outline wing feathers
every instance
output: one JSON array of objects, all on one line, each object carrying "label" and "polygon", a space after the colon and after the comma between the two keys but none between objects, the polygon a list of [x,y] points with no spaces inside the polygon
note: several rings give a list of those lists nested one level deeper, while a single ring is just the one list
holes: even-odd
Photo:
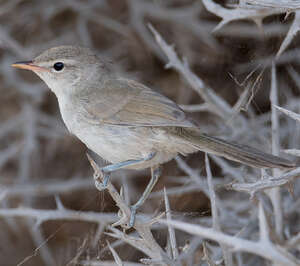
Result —
[{"label": "wing feathers", "polygon": [[89,115],[94,119],[100,122],[117,125],[136,126],[171,126],[194,127],[194,124],[187,119],[185,114],[173,101],[162,95],[139,83],[130,80],[122,79],[116,79],[111,81],[107,81],[103,89],[100,89],[92,100],[87,104],[85,108]]}]

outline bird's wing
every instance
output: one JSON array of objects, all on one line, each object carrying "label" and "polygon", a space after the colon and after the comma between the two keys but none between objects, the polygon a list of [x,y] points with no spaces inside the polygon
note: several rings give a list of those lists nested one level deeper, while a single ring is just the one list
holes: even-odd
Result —
[{"label": "bird's wing", "polygon": [[85,111],[89,119],[92,119],[92,123],[103,123],[122,126],[169,126],[196,127],[193,123],[187,119],[185,113],[172,101],[166,97],[135,81],[123,79],[116,79],[111,81],[107,81],[103,89],[100,90],[84,104]]}]

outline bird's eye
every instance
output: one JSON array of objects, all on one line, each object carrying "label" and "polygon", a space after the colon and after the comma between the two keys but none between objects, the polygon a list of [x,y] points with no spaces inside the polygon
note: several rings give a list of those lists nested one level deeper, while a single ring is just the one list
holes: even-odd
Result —
[{"label": "bird's eye", "polygon": [[53,67],[56,71],[60,71],[64,68],[64,64],[61,62],[56,62],[53,66]]}]

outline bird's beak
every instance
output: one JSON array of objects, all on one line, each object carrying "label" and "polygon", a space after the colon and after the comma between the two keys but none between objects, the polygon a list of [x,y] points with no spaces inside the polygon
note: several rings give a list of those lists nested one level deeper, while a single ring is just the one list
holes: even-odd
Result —
[{"label": "bird's beak", "polygon": [[33,71],[48,71],[48,69],[43,67],[38,66],[33,64],[33,61],[22,61],[14,63],[11,66],[16,68],[25,69]]}]

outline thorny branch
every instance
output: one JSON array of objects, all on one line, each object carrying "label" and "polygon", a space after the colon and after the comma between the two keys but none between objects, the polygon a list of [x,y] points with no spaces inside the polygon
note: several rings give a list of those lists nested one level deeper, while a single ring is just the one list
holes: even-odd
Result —
[{"label": "thorny branch", "polygon": [[[52,46],[70,43],[92,47],[103,57],[112,57],[115,62],[112,67],[126,75],[163,90],[201,123],[201,130],[269,151],[273,145],[273,152],[299,156],[300,121],[299,96],[300,80],[298,72],[299,42],[295,37],[299,30],[299,1],[285,0],[253,0],[219,2],[211,0],[194,1],[149,1],[145,0],[109,1],[86,0],[82,1],[55,0],[51,5],[46,1],[11,0],[0,3],[0,49],[1,110],[0,119],[0,157],[1,241],[0,249],[7,265],[25,264],[38,265],[71,262],[80,265],[135,265],[147,264],[170,265],[198,265],[204,262],[214,265],[224,261],[228,265],[258,265],[270,260],[274,264],[299,265],[300,240],[298,223],[294,218],[299,216],[300,168],[283,173],[261,172],[229,162],[222,158],[211,156],[211,166],[207,160],[205,165],[200,157],[176,158],[176,168],[183,176],[174,175],[174,164],[165,165],[166,172],[172,172],[172,178],[163,177],[161,181],[167,189],[164,194],[161,185],[138,215],[135,229],[125,231],[109,226],[117,220],[117,214],[109,208],[109,202],[104,193],[97,194],[94,204],[107,212],[85,211],[74,211],[90,200],[89,195],[96,190],[90,176],[90,167],[85,161],[82,146],[68,134],[59,117],[56,102],[49,94],[45,86],[32,79],[31,74],[14,71],[9,66],[14,61],[31,59],[43,50]],[[110,182],[108,191],[120,210],[122,224],[130,214],[129,201],[139,193],[134,180],[121,172],[122,178],[112,179],[124,188],[120,194]],[[87,231],[72,225],[72,221],[97,224],[98,228],[90,242],[86,240]],[[157,222],[160,216],[150,219],[160,206],[164,196],[167,228]],[[49,221],[68,221],[69,234],[53,231]],[[199,198],[210,198],[212,217]],[[129,258],[124,252],[140,250],[147,258],[139,260],[138,252]],[[271,188],[273,207],[262,195]],[[259,94],[248,95],[257,81],[260,89]],[[73,251],[71,243],[75,232],[79,242]],[[257,196],[259,208],[244,192]],[[58,252],[58,246],[70,251],[70,255]],[[225,124],[229,119],[234,122],[230,132]],[[271,87],[271,107],[266,95]],[[61,195],[68,206],[64,206],[57,195]],[[92,161],[96,175],[99,166]],[[56,209],[50,209],[56,196]],[[17,236],[18,242],[11,242],[12,235]],[[261,68],[265,69],[257,76],[255,72]],[[249,20],[256,23],[244,23],[240,20]],[[165,65],[168,71],[161,69],[161,63]],[[266,82],[271,72],[271,84]],[[244,78],[246,82],[234,83]],[[136,178],[145,174],[135,173]],[[276,224],[276,233],[271,224]],[[271,18],[264,24],[266,16]],[[10,252],[17,249],[19,253]]]}]

